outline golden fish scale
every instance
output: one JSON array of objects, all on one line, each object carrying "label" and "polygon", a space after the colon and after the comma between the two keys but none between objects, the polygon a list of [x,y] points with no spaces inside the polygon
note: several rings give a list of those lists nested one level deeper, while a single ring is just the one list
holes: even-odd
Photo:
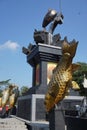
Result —
[{"label": "golden fish scale", "polygon": [[[54,106],[55,98],[58,92],[59,87],[58,87],[58,83],[56,81],[57,80],[57,76],[55,80],[55,76],[52,76],[52,78],[51,81],[49,82],[49,85],[48,85],[48,93],[46,94],[46,96],[45,96],[45,106],[46,106],[46,110],[49,111]],[[54,75],[54,74],[53,74]]]},{"label": "golden fish scale", "polygon": [[[60,80],[58,82],[59,82],[59,91],[55,100],[55,103],[57,103],[60,101],[64,98],[68,90],[69,87],[69,83],[71,80],[72,79],[72,76],[70,72],[71,65],[70,68],[68,68],[68,70],[65,71],[63,68],[62,69],[61,68],[59,73],[57,73],[58,79]],[[62,77],[60,78],[60,77]],[[61,79],[62,78],[62,79]],[[62,82],[63,81],[63,82]]]},{"label": "golden fish scale", "polygon": [[64,94],[66,87],[66,86],[65,82],[62,82],[63,79],[64,81],[65,76],[64,78],[63,72],[64,74],[64,69],[63,68],[61,69],[60,70],[55,76],[55,79],[57,83],[58,81],[58,86],[54,86],[57,87],[59,87],[59,90],[56,97],[55,102],[56,103],[58,103],[58,101],[62,100],[63,96],[64,98]]},{"label": "golden fish scale", "polygon": [[49,111],[53,108],[55,104],[62,100],[67,92],[69,87],[73,84],[71,82],[72,80],[72,73],[73,69],[76,69],[75,68],[75,65],[74,67],[74,68],[73,68],[72,64],[72,60],[75,55],[76,49],[78,44],[79,43],[74,41],[74,39],[70,44],[66,41],[64,40],[62,48],[62,55],[63,53],[62,57],[54,71],[54,72],[48,86],[48,91],[45,97],[45,102],[46,110]]},{"label": "golden fish scale", "polygon": [[68,86],[66,86],[66,83],[69,79],[71,75],[69,72],[70,68],[66,73],[65,68],[65,63],[63,63],[62,66],[58,66],[54,69],[56,70],[54,74],[53,75],[48,87],[49,88],[48,93],[46,97],[47,97],[46,100],[46,107],[48,111],[55,105],[53,104],[55,104],[62,100],[64,97],[68,89]]}]

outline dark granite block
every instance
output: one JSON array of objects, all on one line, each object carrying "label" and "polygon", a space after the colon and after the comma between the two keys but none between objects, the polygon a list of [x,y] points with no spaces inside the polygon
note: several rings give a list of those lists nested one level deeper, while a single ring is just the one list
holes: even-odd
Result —
[{"label": "dark granite block", "polygon": [[53,108],[49,113],[49,124],[50,130],[65,130],[65,125],[64,114],[62,110],[61,109],[57,109]]},{"label": "dark granite block", "polygon": [[31,113],[30,115],[31,111],[31,99],[27,98],[29,99],[22,99],[18,100],[17,114],[18,117],[28,120],[31,120]]},{"label": "dark granite block", "polygon": [[46,113],[44,105],[44,99],[36,99],[36,120],[46,120]]},{"label": "dark granite block", "polygon": [[67,130],[87,130],[87,118],[79,118],[68,116],[67,117],[66,115],[65,120],[67,126]]}]

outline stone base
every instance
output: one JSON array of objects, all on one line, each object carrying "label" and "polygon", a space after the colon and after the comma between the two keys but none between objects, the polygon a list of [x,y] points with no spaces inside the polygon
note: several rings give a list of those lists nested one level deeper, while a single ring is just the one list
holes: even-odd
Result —
[{"label": "stone base", "polygon": [[34,94],[30,95],[24,96],[18,98],[18,105],[17,112],[17,116],[30,121],[45,120],[46,120],[46,116],[44,104],[44,99],[45,95],[41,94]]},{"label": "stone base", "polygon": [[65,130],[65,124],[64,117],[64,113],[62,109],[61,110],[61,105],[59,106],[56,107],[58,108],[52,108],[54,109],[50,111],[49,114],[49,126],[50,130]]}]

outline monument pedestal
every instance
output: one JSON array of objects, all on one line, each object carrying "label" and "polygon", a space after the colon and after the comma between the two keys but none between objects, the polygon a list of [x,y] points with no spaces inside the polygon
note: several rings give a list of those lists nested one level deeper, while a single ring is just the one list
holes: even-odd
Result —
[{"label": "monument pedestal", "polygon": [[53,108],[49,113],[49,126],[50,130],[65,130],[65,123],[64,116],[64,112],[61,107],[61,104],[60,104],[56,107],[58,108]]},{"label": "monument pedestal", "polygon": [[44,95],[40,94],[42,95],[38,94],[31,94],[33,95],[28,95],[20,97],[19,97],[18,101],[18,105],[17,116],[30,121],[45,120],[46,119],[45,115],[46,117],[45,113],[44,102]]},{"label": "monument pedestal", "polygon": [[[32,82],[32,86],[29,90],[29,93],[27,94],[46,94],[47,90],[47,86],[49,77],[49,70],[51,74],[52,72],[52,70],[54,67],[58,62],[61,56],[61,47],[55,46],[53,46],[45,44],[38,43],[38,44],[27,57],[27,61],[33,68],[33,75]],[[50,65],[50,71],[49,68],[49,63]]]},{"label": "monument pedestal", "polygon": [[44,102],[44,98],[47,91],[47,85],[50,79],[52,72],[52,71],[60,59],[61,55],[61,47],[48,45],[46,44],[42,44],[38,43],[38,45],[37,45],[32,49],[31,54],[30,52],[28,56],[27,54],[27,62],[32,66],[33,70],[32,86],[26,94],[25,96],[19,97],[18,101],[18,105],[17,116],[30,121],[45,120],[46,120],[46,114]]}]

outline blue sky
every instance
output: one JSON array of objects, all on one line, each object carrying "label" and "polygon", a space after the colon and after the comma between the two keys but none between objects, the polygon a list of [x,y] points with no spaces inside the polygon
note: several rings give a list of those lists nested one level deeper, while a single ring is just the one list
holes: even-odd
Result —
[{"label": "blue sky", "polygon": [[[33,35],[34,29],[41,30],[42,30],[42,23],[44,15],[46,14],[49,8],[57,10],[59,13],[60,9],[60,0],[0,0],[0,81],[9,79],[10,77],[11,81],[9,82],[17,84],[20,87],[25,85],[31,87],[32,81],[32,69],[30,65],[26,62],[26,57],[27,56],[22,53],[22,48],[23,46],[28,47],[29,43],[35,44],[34,42]],[[54,32],[54,34],[59,33],[61,34],[61,39],[62,39],[66,36],[68,37],[68,41],[70,41],[74,39],[79,42],[77,50],[76,55],[73,62],[87,62],[87,0],[61,0],[61,10],[64,16],[64,23],[56,28]]]}]

